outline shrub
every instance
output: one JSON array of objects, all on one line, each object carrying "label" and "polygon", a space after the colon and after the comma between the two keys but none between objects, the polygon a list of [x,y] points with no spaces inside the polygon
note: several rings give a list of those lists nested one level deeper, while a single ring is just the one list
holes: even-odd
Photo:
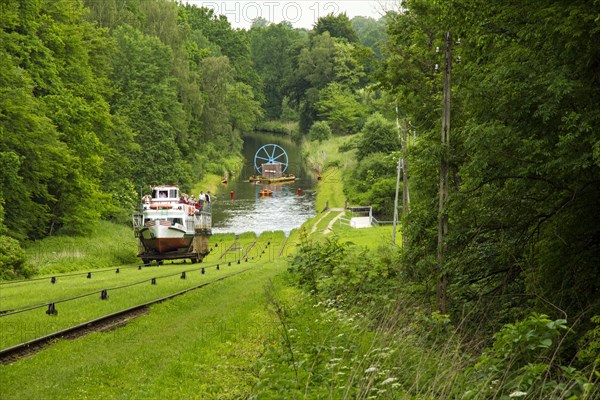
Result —
[{"label": "shrub", "polygon": [[297,280],[298,285],[304,288],[321,299],[333,300],[341,306],[346,305],[351,309],[355,308],[367,312],[374,319],[379,318],[393,302],[393,294],[397,286],[397,273],[396,262],[386,250],[380,249],[380,254],[376,254],[364,247],[354,245],[348,242],[340,242],[336,236],[317,243],[304,239],[301,250],[291,261],[289,271],[293,273]]},{"label": "shrub", "polygon": [[357,156],[360,161],[370,154],[381,152],[389,153],[400,150],[400,141],[397,129],[394,123],[387,120],[384,116],[379,113],[374,113],[366,122],[361,132],[357,142]]},{"label": "shrub", "polygon": [[33,275],[33,269],[26,264],[25,254],[18,241],[17,240],[7,236],[0,236],[0,279],[6,280],[20,278],[26,278]]},{"label": "shrub", "polygon": [[311,127],[309,131],[309,136],[312,141],[318,140],[319,143],[330,138],[332,134],[332,131],[329,125],[326,121],[316,121]]},{"label": "shrub", "polygon": [[556,351],[561,331],[568,330],[565,319],[551,320],[546,315],[534,313],[526,319],[512,324],[506,324],[494,337],[494,345],[482,354],[478,362],[466,375],[475,379],[474,385],[470,385],[472,388],[464,393],[462,399],[513,398],[566,398],[573,399],[586,398],[594,388],[585,375],[572,367],[559,365],[553,355]]}]

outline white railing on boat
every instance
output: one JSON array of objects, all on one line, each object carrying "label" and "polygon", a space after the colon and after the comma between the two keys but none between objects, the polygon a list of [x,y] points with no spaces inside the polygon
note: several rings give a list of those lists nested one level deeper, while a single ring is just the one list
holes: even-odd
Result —
[{"label": "white railing on boat", "polygon": [[194,227],[196,231],[201,230],[210,230],[212,227],[212,214],[209,212],[201,211],[194,214]]}]

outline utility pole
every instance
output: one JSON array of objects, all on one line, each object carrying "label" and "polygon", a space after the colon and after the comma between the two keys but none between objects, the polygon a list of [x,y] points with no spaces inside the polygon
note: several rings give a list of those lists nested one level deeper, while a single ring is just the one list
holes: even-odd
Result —
[{"label": "utility pole", "polygon": [[[399,158],[397,165],[397,175],[395,195],[394,206],[393,226],[392,237],[392,247],[395,247],[396,241],[396,234],[398,218],[398,198],[400,175],[402,159],[403,158]],[[395,108],[396,114],[396,126],[398,130],[400,129],[399,120],[399,110],[397,104]]]},{"label": "utility pole", "polygon": [[402,136],[402,162],[403,184],[403,217],[406,217],[409,211],[410,200],[408,182],[408,160],[407,156],[408,150],[407,127],[407,122],[406,117],[403,121]]},{"label": "utility pole", "polygon": [[437,263],[436,306],[438,311],[444,314],[447,312],[447,276],[444,271],[444,258],[446,250],[445,239],[448,232],[448,225],[447,202],[449,191],[449,186],[448,182],[449,174],[449,149],[451,85],[452,59],[452,36],[450,32],[446,32],[445,37],[445,56],[443,84],[442,125],[441,130],[441,146],[442,148],[440,166],[439,201],[438,208],[438,230]]},{"label": "utility pole", "polygon": [[407,124],[407,120],[405,117],[403,121],[402,136],[402,140],[401,144],[402,148],[402,167],[403,187],[402,198],[403,202],[402,217],[402,245],[403,249],[406,249],[407,241],[406,227],[407,221],[407,217],[410,210],[410,201],[408,181],[408,153]]},{"label": "utility pole", "polygon": [[393,227],[392,236],[392,247],[395,247],[396,239],[396,233],[398,218],[398,196],[400,176],[401,164],[403,160],[399,158],[397,165],[397,176],[395,196],[394,207]]}]

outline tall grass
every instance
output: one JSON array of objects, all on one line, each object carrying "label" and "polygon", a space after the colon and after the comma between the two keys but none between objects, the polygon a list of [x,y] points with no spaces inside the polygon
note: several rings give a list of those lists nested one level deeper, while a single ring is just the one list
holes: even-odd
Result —
[{"label": "tall grass", "polygon": [[322,142],[305,140],[302,145],[303,156],[312,169],[322,173],[330,167],[334,166],[348,171],[355,162],[354,154],[355,150],[351,150],[348,152],[341,152],[339,148],[355,139],[356,135],[349,136],[335,136]]},{"label": "tall grass", "polygon": [[121,225],[101,220],[94,234],[88,237],[52,236],[33,243],[25,249],[28,263],[32,265],[42,275],[88,269],[104,268],[119,265],[130,264],[138,262],[137,255],[137,241],[130,226]]}]

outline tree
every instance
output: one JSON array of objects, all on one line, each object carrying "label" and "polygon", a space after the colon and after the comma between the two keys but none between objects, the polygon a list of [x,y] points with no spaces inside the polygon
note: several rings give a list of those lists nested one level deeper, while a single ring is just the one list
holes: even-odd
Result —
[{"label": "tree", "polygon": [[253,92],[251,87],[241,82],[236,82],[227,86],[227,108],[230,114],[231,118],[232,129],[241,133],[251,132],[255,126],[256,123],[263,115],[262,109],[259,104],[254,98]]},{"label": "tree", "polygon": [[113,98],[115,113],[125,120],[135,133],[140,151],[135,155],[137,159],[134,172],[134,181],[136,185],[162,184],[167,181],[189,187],[191,183],[191,171],[184,161],[176,142],[176,137],[186,129],[184,115],[181,103],[177,100],[177,92],[174,79],[170,75],[173,59],[172,50],[155,37],[146,36],[130,27],[124,26],[116,29],[114,35],[117,41],[117,51],[113,59],[113,79],[119,91],[119,95]]},{"label": "tree", "polygon": [[325,88],[319,92],[319,99],[315,105],[320,117],[328,121],[332,129],[332,132],[338,135],[350,134],[358,131],[365,114],[364,106],[358,101],[354,93],[337,82],[333,82]]},{"label": "tree", "polygon": [[331,129],[326,121],[316,121],[311,127],[309,133],[310,139],[314,141],[318,140],[320,144],[322,141],[330,138],[332,133]]},{"label": "tree", "polygon": [[[592,128],[600,122],[598,73],[592,62],[600,50],[597,22],[591,15],[593,6],[587,2],[568,3],[536,1],[527,5],[504,7],[473,1],[474,11],[465,14],[470,28],[465,52],[466,68],[471,77],[464,103],[471,115],[464,129],[465,158],[461,168],[461,195],[453,202],[451,212],[464,220],[451,244],[458,249],[457,258],[465,255],[476,242],[490,250],[484,256],[460,265],[470,270],[468,279],[461,267],[460,285],[467,281],[476,282],[477,292],[489,295],[525,292],[546,300],[537,305],[545,311],[556,312],[546,301],[572,316],[586,310],[600,311],[600,304],[582,293],[595,293],[600,287],[597,246],[589,245],[600,237],[598,214],[591,211],[600,197],[598,186],[600,171],[594,151],[600,137]],[[494,102],[478,103],[474,98],[493,98]],[[484,18],[488,23],[476,22]]]},{"label": "tree", "polygon": [[[598,311],[600,304],[592,299],[600,286],[597,245],[599,221],[592,205],[598,203],[600,174],[597,152],[599,137],[592,127],[600,122],[597,59],[600,43],[591,4],[580,0],[572,3],[535,1],[527,4],[493,4],[478,0],[463,0],[449,5],[439,1],[413,0],[405,3],[404,13],[388,14],[390,43],[386,50],[390,55],[382,75],[384,85],[397,94],[399,107],[420,128],[416,146],[411,149],[411,211],[406,232],[410,246],[404,253],[404,268],[418,270],[424,286],[431,283],[439,272],[449,276],[450,313],[473,311],[473,324],[480,324],[478,317],[483,310],[494,323],[507,322],[533,305],[541,312],[556,313],[559,308],[569,317]],[[452,121],[453,139],[449,154],[451,185],[447,206],[450,228],[444,270],[436,272],[430,255],[434,254],[435,197],[437,169],[440,154],[439,135],[440,77],[433,74],[435,47],[441,45],[441,30],[451,27],[460,29],[453,37],[461,37],[461,46],[454,49],[464,62],[454,69]]]},{"label": "tree", "polygon": [[262,95],[261,87],[262,83],[253,65],[250,48],[250,42],[246,31],[233,29],[225,16],[223,15],[216,16],[213,9],[205,8],[199,8],[192,4],[180,5],[180,20],[188,24],[193,31],[201,32],[210,42],[217,46],[220,54],[211,54],[215,56],[223,55],[228,57],[235,72],[235,79],[244,83],[252,87],[256,98],[260,98]]},{"label": "tree", "polygon": [[[2,50],[4,63],[0,86],[5,97],[1,100],[0,111],[3,135],[0,150],[7,157],[14,158],[18,169],[15,189],[6,190],[2,197],[6,200],[6,221],[11,233],[20,239],[54,233],[60,229],[65,233],[89,233],[102,214],[105,194],[100,192],[104,147],[98,137],[108,126],[110,108],[104,97],[106,93],[105,65],[106,33],[96,28],[84,18],[86,13],[80,2],[61,0],[54,2],[31,2],[22,6],[12,1],[8,2],[2,13]],[[97,207],[85,207],[93,203]]]},{"label": "tree", "polygon": [[360,161],[368,155],[374,153],[383,152],[388,153],[400,150],[400,140],[398,131],[394,123],[386,120],[380,113],[376,113],[368,118],[362,130],[357,143],[357,156]]},{"label": "tree", "polygon": [[227,99],[228,88],[233,84],[234,71],[229,62],[229,58],[221,56],[222,57],[208,57],[202,60],[200,68],[202,72],[201,81],[201,87],[206,96],[206,102],[201,119],[202,119],[202,128],[206,135],[206,141],[214,144],[217,148],[226,149],[233,151],[239,151],[241,148],[240,140],[231,140],[237,135],[233,130],[230,124],[230,112],[228,108]]},{"label": "tree", "polygon": [[387,39],[386,28],[386,17],[384,16],[377,20],[373,18],[369,17],[355,16],[351,21],[353,27],[357,34],[359,41],[364,47],[372,49],[378,59],[382,59],[382,51],[381,49]]},{"label": "tree", "polygon": [[299,35],[297,31],[293,30],[290,23],[273,24],[266,26],[253,26],[249,33],[252,57],[256,69],[262,81],[265,101],[264,105],[266,119],[277,119],[281,117],[283,99],[287,92],[293,73],[292,57],[290,53],[293,47],[299,40]]},{"label": "tree", "polygon": [[344,39],[350,43],[358,43],[358,37],[353,27],[351,22],[346,13],[341,13],[336,16],[332,13],[329,15],[319,18],[314,27],[314,32],[317,36],[328,32],[331,37]]},{"label": "tree", "polygon": [[[364,112],[355,95],[350,93],[367,83],[365,68],[374,58],[373,52],[360,46],[336,38],[332,38],[328,31],[320,35],[313,36],[309,46],[302,49],[298,57],[297,73],[295,79],[295,93],[301,106],[300,129],[305,132],[318,117],[328,118],[334,132],[343,134],[357,131],[361,126],[357,123]],[[351,113],[344,117],[343,112]],[[335,101],[340,101],[339,107]]]}]

